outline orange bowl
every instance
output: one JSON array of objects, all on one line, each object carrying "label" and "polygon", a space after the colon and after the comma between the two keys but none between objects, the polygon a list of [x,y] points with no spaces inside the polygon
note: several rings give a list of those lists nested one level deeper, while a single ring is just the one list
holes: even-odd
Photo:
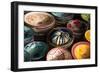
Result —
[{"label": "orange bowl", "polygon": [[86,42],[79,42],[75,44],[74,44],[71,51],[72,55],[74,59],[85,59],[90,58],[90,43]]}]

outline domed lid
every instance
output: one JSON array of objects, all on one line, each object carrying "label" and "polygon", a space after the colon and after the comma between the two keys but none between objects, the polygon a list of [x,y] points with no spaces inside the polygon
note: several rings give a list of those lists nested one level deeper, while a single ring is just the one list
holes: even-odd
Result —
[{"label": "domed lid", "polygon": [[51,45],[56,46],[60,46],[67,45],[66,49],[69,45],[71,45],[74,39],[73,36],[72,32],[66,28],[62,27],[56,27],[58,28],[53,28],[55,29],[51,30],[48,36],[50,37],[49,42]]},{"label": "domed lid", "polygon": [[45,12],[28,12],[30,13],[26,13],[25,16],[25,22],[29,25],[33,27],[38,27],[36,28],[40,27],[39,28],[49,27],[47,26],[51,25],[55,23],[55,20],[53,16]]},{"label": "domed lid", "polygon": [[61,45],[66,43],[71,40],[70,35],[69,36],[68,32],[65,32],[61,30],[59,30],[55,32],[54,33],[52,36],[52,42],[57,45]]}]

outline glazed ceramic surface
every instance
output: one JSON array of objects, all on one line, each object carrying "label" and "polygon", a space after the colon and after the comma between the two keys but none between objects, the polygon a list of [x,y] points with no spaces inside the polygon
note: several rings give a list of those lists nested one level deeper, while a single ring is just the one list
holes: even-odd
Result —
[{"label": "glazed ceramic surface", "polygon": [[56,12],[52,12],[52,13],[55,17],[58,22],[59,23],[63,23],[63,24],[67,22],[73,18],[75,16],[73,14],[69,13]]},{"label": "glazed ceramic surface", "polygon": [[90,41],[90,30],[88,30],[85,32],[85,36],[86,40]]},{"label": "glazed ceramic surface", "polygon": [[80,35],[83,35],[88,28],[88,24],[80,20],[76,19],[74,20],[72,20],[67,23],[67,28],[71,30],[73,32],[74,36],[78,38],[82,36]]},{"label": "glazed ceramic surface", "polygon": [[38,41],[33,41],[35,42],[32,42],[26,45],[25,48],[25,49],[30,55],[31,60],[37,60],[45,56],[46,53],[48,49],[48,47],[46,43]]},{"label": "glazed ceramic surface", "polygon": [[82,19],[88,22],[89,22],[90,18],[90,14],[81,14]]},{"label": "glazed ceramic surface", "polygon": [[51,45],[56,47],[57,46],[61,46],[66,48],[70,46],[73,42],[74,38],[72,32],[66,28],[62,27],[56,27],[58,28],[53,28],[55,29],[51,30],[48,36],[50,36],[50,39],[48,40]]},{"label": "glazed ceramic surface", "polygon": [[55,60],[65,60],[72,59],[72,57],[69,51],[64,49],[65,48],[58,47],[56,48],[54,48],[49,51],[47,55],[47,59],[48,61]]},{"label": "glazed ceramic surface", "polygon": [[32,29],[26,26],[24,26],[24,45],[25,45],[31,42],[32,41],[34,41],[34,33]]}]

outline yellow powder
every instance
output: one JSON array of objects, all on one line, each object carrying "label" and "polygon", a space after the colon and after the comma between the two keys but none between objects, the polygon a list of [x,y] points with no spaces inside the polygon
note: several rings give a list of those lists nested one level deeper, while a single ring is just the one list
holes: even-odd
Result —
[{"label": "yellow powder", "polygon": [[76,47],[74,53],[75,51],[75,55],[77,59],[79,59],[88,58],[90,54],[90,50],[88,45],[84,44],[82,44]]}]

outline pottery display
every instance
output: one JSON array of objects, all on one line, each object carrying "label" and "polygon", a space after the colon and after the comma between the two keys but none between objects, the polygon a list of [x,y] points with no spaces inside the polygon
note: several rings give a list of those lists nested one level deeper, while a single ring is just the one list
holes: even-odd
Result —
[{"label": "pottery display", "polygon": [[90,15],[88,14],[78,14],[72,13],[54,12],[39,12],[29,11],[25,11],[24,14],[24,60],[25,62],[32,61],[44,61],[61,60],[68,60],[89,59],[91,55],[90,54],[90,21]]}]

